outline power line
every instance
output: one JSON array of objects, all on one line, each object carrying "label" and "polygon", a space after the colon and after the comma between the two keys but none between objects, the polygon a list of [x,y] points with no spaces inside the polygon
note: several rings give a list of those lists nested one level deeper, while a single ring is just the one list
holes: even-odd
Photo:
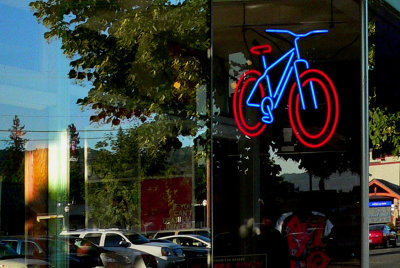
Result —
[{"label": "power line", "polygon": [[21,117],[27,117],[40,118],[40,117],[44,118],[55,117],[59,117],[63,118],[64,117],[68,118],[69,117],[85,117],[89,118],[91,116],[87,115],[24,115],[6,114],[0,114],[0,117],[12,117],[16,116]]},{"label": "power line", "polygon": [[[29,142],[34,141],[53,141],[58,139],[27,139]],[[104,137],[92,137],[86,138],[80,137],[80,139],[85,140],[91,140],[100,139],[104,139]],[[11,142],[11,140],[0,139],[0,142]]]},{"label": "power line", "polygon": [[[66,131],[67,130],[23,130],[24,132],[29,133],[62,133]],[[99,130],[93,129],[95,130],[75,130],[78,132],[112,132],[119,131],[119,127],[118,129],[113,129]],[[2,129],[4,130],[0,130],[0,132],[10,132],[10,130],[6,130]],[[126,129],[121,129],[124,130],[129,130],[133,128],[124,128]]]}]

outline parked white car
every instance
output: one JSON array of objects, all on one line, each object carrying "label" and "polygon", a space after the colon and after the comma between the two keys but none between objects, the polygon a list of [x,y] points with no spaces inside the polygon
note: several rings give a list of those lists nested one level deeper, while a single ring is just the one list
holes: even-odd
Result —
[{"label": "parked white car", "polygon": [[85,238],[95,244],[108,250],[117,252],[122,255],[127,256],[133,260],[136,259],[138,254],[145,253],[155,257],[155,262],[151,260],[143,260],[147,268],[148,267],[155,267],[159,268],[170,267],[179,267],[185,260],[185,256],[180,246],[173,243],[162,243],[152,242],[142,235],[128,230],[114,229],[85,229],[87,230],[63,231],[60,235],[76,236],[81,238]]},{"label": "parked white car", "polygon": [[209,238],[199,235],[173,235],[169,236],[166,236],[161,239],[166,239],[171,241],[176,244],[183,246],[202,248],[211,248],[211,243]]},{"label": "parked white car", "polygon": [[204,236],[210,238],[210,229],[208,228],[193,228],[195,229],[191,229],[171,230],[166,230],[160,231],[154,234],[149,236],[149,237],[158,239],[162,238],[166,236],[179,235],[199,235]]}]

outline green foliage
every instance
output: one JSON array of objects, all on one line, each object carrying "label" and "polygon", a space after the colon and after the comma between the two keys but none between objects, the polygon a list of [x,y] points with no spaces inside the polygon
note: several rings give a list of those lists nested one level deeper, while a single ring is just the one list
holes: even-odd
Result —
[{"label": "green foliage", "polygon": [[[107,180],[110,179],[129,178],[160,175],[167,176],[174,173],[175,168],[167,164],[167,160],[176,141],[171,138],[173,144],[170,144],[168,139],[156,135],[162,131],[151,130],[158,126],[152,123],[146,123],[137,128],[126,130],[124,131],[120,128],[116,136],[110,135],[106,136],[104,140],[96,144],[97,154],[91,165],[93,172],[101,179]],[[175,144],[175,148],[180,148],[181,145],[178,139],[179,144]],[[168,124],[160,124],[162,128]],[[146,135],[142,134],[142,130]]]},{"label": "green foliage", "polygon": [[[120,128],[116,136],[109,135],[104,140],[97,143],[95,147],[99,150],[96,154],[94,160],[90,163],[94,178],[98,178],[99,182],[94,183],[89,183],[86,197],[90,208],[90,218],[96,223],[98,227],[125,227],[132,224],[137,224],[138,220],[138,195],[137,188],[138,180],[133,179],[138,176],[138,149],[136,140],[131,138]],[[129,179],[123,181],[119,179]]]},{"label": "green foliage", "polygon": [[370,147],[373,153],[373,157],[377,157],[385,155],[400,155],[400,111],[393,111],[390,107],[386,107],[377,101],[377,95],[374,77],[376,57],[375,58],[376,24],[375,20],[370,20],[368,26],[369,49],[368,62],[370,69],[370,80],[369,89],[370,93],[369,102],[369,133]]},{"label": "green foliage", "polygon": [[25,126],[20,124],[20,119],[15,115],[12,126],[9,130],[10,134],[9,137],[10,138],[9,145],[5,150],[4,155],[4,159],[2,159],[0,166],[2,182],[24,183],[24,165],[25,145],[28,140],[22,137],[27,133],[23,130]]},{"label": "green foliage", "polygon": [[84,172],[83,161],[80,161],[80,156],[81,152],[77,153],[78,161],[71,161],[70,164],[70,168],[69,197],[69,201],[79,202],[83,202],[84,200]]},{"label": "green foliage", "polygon": [[385,154],[400,155],[400,112],[390,112],[385,108],[381,108],[378,107],[370,109],[369,114],[370,122],[369,126],[370,138],[371,145],[374,151],[374,155],[381,155]]},{"label": "green foliage", "polygon": [[396,226],[391,222],[390,222],[386,224],[388,225],[388,227],[392,230],[396,230]]},{"label": "green foliage", "polygon": [[121,119],[137,117],[144,120],[152,114],[166,115],[173,114],[182,118],[196,118],[200,115],[196,111],[196,89],[207,83],[206,63],[207,59],[206,52],[209,46],[207,19],[209,11],[207,1],[203,0],[190,0],[175,4],[164,0],[145,0],[141,1],[121,0],[97,0],[85,1],[50,0],[46,1],[35,1],[30,4],[38,21],[50,30],[44,34],[47,40],[61,38],[63,53],[71,59],[69,77],[78,82],[89,82],[92,86],[86,98],[77,100],[79,105],[92,107],[95,113],[91,118],[91,122],[104,122],[118,125]]},{"label": "green foliage", "polygon": [[120,181],[110,180],[101,183],[91,184],[89,186],[87,200],[90,205],[90,218],[96,223],[99,228],[119,227],[126,228],[132,226],[138,225],[139,222],[138,217],[138,185],[135,181],[130,181],[122,183]]},{"label": "green foliage", "polygon": [[23,138],[23,137],[26,133],[24,130],[25,126],[20,124],[20,120],[16,114],[13,120],[13,124],[9,130],[10,134],[9,136],[10,140],[10,144],[9,149],[14,151],[17,152],[24,152],[25,150],[25,145],[27,141],[28,140]]},{"label": "green foliage", "polygon": [[69,184],[69,191],[68,195],[69,202],[84,202],[84,162],[82,157],[83,155],[83,149],[79,146],[80,142],[79,133],[73,123],[68,125],[68,129],[70,149],[69,152],[70,153],[69,174],[70,179]]},{"label": "green foliage", "polygon": [[[146,142],[139,133],[143,131],[148,134],[149,139],[156,137],[150,128],[158,126],[157,124],[149,123],[144,123],[140,127],[131,129],[125,131],[120,128],[115,136],[111,135],[106,136],[104,140],[97,143],[96,148],[97,150],[90,164],[93,174],[90,178],[97,180],[89,183],[87,199],[90,206],[90,218],[95,221],[98,227],[121,227],[134,226],[138,224],[139,202],[138,194],[139,194],[138,188],[142,178],[153,176],[167,177],[171,175],[177,175],[182,167],[177,166],[177,164],[168,160],[173,156],[175,160],[186,158],[191,151],[184,151],[182,156],[172,155],[173,151],[165,147],[172,148],[167,141],[160,141],[160,145],[157,149],[152,142]],[[161,127],[165,127],[169,124],[160,124]],[[180,144],[175,147],[180,148]],[[172,123],[170,127],[175,126]],[[190,160],[187,164],[191,164]]]},{"label": "green foliage", "polygon": [[[208,22],[209,15],[208,0],[189,0],[182,2],[159,0],[94,0],[86,1],[56,0],[38,1],[30,3],[35,18],[49,30],[44,35],[47,41],[59,39],[64,53],[71,61],[68,76],[77,83],[90,87],[87,96],[76,101],[83,108],[91,108],[94,114],[90,118],[91,123],[101,123],[120,125],[121,121],[139,119],[142,123],[136,128],[125,132],[120,129],[116,137],[110,135],[96,145],[98,151],[90,166],[99,181],[99,187],[89,187],[88,200],[91,205],[91,217],[97,220],[100,227],[135,224],[137,213],[137,179],[146,176],[174,174],[178,169],[166,161],[170,153],[182,146],[178,136],[196,136],[199,128],[206,124],[209,114],[197,112],[196,102],[197,92],[205,89],[208,79],[208,65],[207,50],[210,46]],[[207,141],[206,136],[198,138],[200,145]]]},{"label": "green foliage", "polygon": [[370,67],[374,68],[375,64],[375,44],[376,26],[376,22],[373,20],[369,21],[368,24],[368,63]]},{"label": "green foliage", "polygon": [[[146,148],[147,156],[156,155],[158,151],[164,149],[168,151],[181,145],[177,136],[196,136],[199,128],[209,123],[208,108],[205,113],[197,111],[196,96],[200,91],[206,90],[209,77],[207,50],[210,46],[208,20],[210,14],[208,0],[189,0],[181,2],[161,0],[102,0],[80,1],[58,0],[40,0],[29,3],[38,21],[49,29],[44,35],[49,42],[53,39],[61,39],[63,53],[71,59],[68,77],[91,88],[86,96],[76,102],[83,107],[91,108],[94,114],[90,118],[91,123],[103,123],[118,125],[124,120],[140,119],[145,125],[137,133],[137,137]],[[209,135],[202,135],[197,137],[199,145],[208,153]]]},{"label": "green foliage", "polygon": [[93,172],[101,179],[128,178],[137,176],[138,149],[136,141],[123,132],[121,128],[120,128],[116,136],[109,135],[102,141],[96,144],[96,148],[100,150],[91,164]]}]

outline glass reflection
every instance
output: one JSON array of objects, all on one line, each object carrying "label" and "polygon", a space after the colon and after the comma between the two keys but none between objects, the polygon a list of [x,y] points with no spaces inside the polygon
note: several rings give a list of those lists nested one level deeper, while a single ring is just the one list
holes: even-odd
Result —
[{"label": "glass reflection", "polygon": [[0,110],[1,137],[0,160],[1,194],[0,245],[11,249],[33,264],[73,267],[115,266],[120,267],[162,267],[179,265],[205,267],[210,250],[209,243],[191,242],[191,248],[178,239],[159,239],[168,233],[176,235],[185,234],[197,239],[210,237],[210,208],[209,109],[208,105],[209,71],[208,50],[210,46],[209,29],[210,14],[208,2],[203,0],[183,1],[97,1],[90,2],[62,1],[25,1],[0,1],[1,15],[0,65],[2,69],[0,87],[3,93]]},{"label": "glass reflection", "polygon": [[399,7],[397,1],[369,1],[370,9],[368,25],[369,53],[368,63],[369,67],[369,119],[370,151],[369,159],[370,163],[369,170],[369,224],[370,267],[391,266],[396,265],[398,261],[397,255],[399,243],[399,198],[398,194],[399,178],[397,171],[398,166],[398,155],[397,136],[398,122],[399,106],[396,101],[399,95],[397,83],[398,72],[395,67],[399,58],[398,50],[393,48],[399,45]]},{"label": "glass reflection", "polygon": [[[330,1],[287,1],[283,3],[214,1],[212,10],[214,19],[213,84],[213,172],[213,242],[214,264],[219,267],[250,265],[257,267],[322,267],[348,265],[360,266],[360,158],[360,109],[359,105],[360,49],[360,5],[355,2],[345,7]],[[300,79],[317,70],[322,70],[335,86],[338,99],[337,104],[333,94],[319,82],[326,78],[312,78],[316,99],[325,99],[317,104],[323,112],[301,112],[300,96],[295,98],[290,89],[298,89],[294,73],[297,67]],[[324,29],[328,32],[296,40],[296,36],[280,34],[275,30],[288,30],[293,33],[303,34]],[[324,122],[333,110],[339,111],[337,125]],[[295,57],[300,60],[300,55],[293,56],[298,48],[303,60],[292,66],[291,62]],[[311,140],[317,136],[325,136],[314,145]],[[274,94],[274,89],[285,85],[286,89]],[[304,100],[311,100],[313,94],[303,94]],[[298,114],[293,113],[293,102],[297,106]],[[301,82],[303,86],[311,83],[307,80]],[[293,118],[301,123],[293,124]],[[275,29],[271,33],[265,29]]]}]

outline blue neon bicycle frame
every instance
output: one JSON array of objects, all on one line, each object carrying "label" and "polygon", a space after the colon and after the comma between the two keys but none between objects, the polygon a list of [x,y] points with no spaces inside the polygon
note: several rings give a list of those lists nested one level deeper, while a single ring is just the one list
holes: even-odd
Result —
[{"label": "blue neon bicycle frame", "polygon": [[[279,58],[268,67],[265,56],[266,55],[261,55],[262,64],[264,69],[263,74],[258,78],[246,100],[246,105],[253,107],[260,108],[262,113],[266,116],[261,117],[263,122],[269,124],[273,122],[272,110],[276,109],[281,99],[292,72],[294,73],[299,93],[302,110],[305,110],[305,106],[302,88],[299,77],[298,69],[297,67],[298,63],[304,63],[306,68],[309,69],[309,64],[307,60],[301,58],[298,46],[298,40],[301,38],[306,37],[312,34],[327,33],[329,30],[314,30],[304,34],[296,34],[288,30],[283,30],[267,29],[266,32],[273,33],[284,33],[289,34],[295,37],[294,42],[294,47]],[[273,93],[268,72],[286,58],[289,58],[276,88]],[[258,86],[264,78],[265,79],[269,96],[263,98],[261,103],[253,103],[251,100]],[[310,81],[310,87],[313,104],[315,109],[318,109],[313,83]],[[265,105],[265,101],[269,101],[269,105]]]}]

